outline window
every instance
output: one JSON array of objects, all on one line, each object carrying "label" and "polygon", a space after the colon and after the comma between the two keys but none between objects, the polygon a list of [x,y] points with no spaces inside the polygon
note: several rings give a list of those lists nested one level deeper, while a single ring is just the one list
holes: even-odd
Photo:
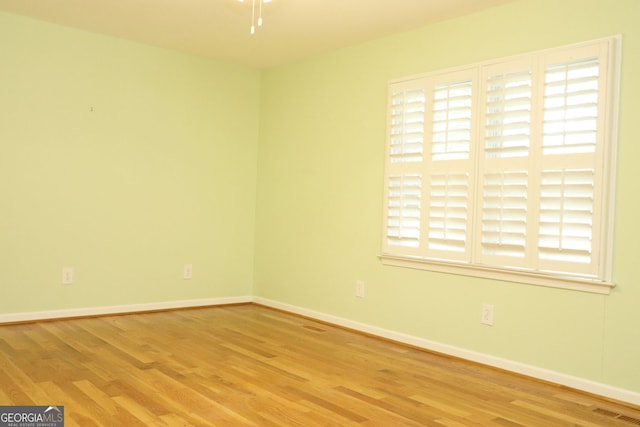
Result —
[{"label": "window", "polygon": [[614,175],[620,36],[392,81],[389,85],[384,226],[382,261],[387,264],[606,293],[611,288],[611,264]]}]

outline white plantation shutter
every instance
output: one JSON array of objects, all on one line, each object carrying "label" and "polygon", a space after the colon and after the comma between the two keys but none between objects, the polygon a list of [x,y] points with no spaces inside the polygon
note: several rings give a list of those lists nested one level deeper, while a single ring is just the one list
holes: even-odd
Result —
[{"label": "white plantation shutter", "polygon": [[[527,156],[529,152],[531,127],[532,87],[532,73],[531,66],[523,69],[499,73],[501,66],[486,70],[492,74],[486,76],[485,115],[484,149],[486,158],[506,158]],[[516,67],[527,64],[515,63]]]},{"label": "white plantation shutter", "polygon": [[582,264],[583,268],[575,266],[574,270],[579,271],[590,265],[592,261],[592,251],[594,196],[595,175],[593,170],[566,169],[543,171],[542,178],[540,205],[539,236],[539,250],[541,265],[546,265],[548,269],[563,271],[562,263]]},{"label": "white plantation shutter", "polygon": [[385,195],[384,253],[461,260],[469,259],[469,233],[470,225],[472,160],[471,155],[473,125],[472,111],[474,71],[462,71],[451,75],[437,76],[400,82],[390,86],[388,112],[387,174]]},{"label": "white plantation shutter", "polygon": [[391,142],[390,155],[392,163],[405,162],[418,162],[422,161],[423,148],[424,144],[424,123],[425,105],[426,103],[424,90],[420,88],[410,88],[405,90],[399,90],[393,94],[391,104]]},{"label": "white plantation shutter", "polygon": [[425,209],[427,213],[425,220],[427,228],[425,255],[433,258],[463,261],[470,261],[470,239],[472,202],[471,177],[473,173],[473,161],[471,151],[474,136],[473,129],[474,121],[472,113],[473,105],[475,74],[474,70],[463,70],[458,72],[434,77],[428,80],[431,98],[426,131],[430,141],[430,148],[424,162],[424,167],[429,179],[425,186]]},{"label": "white plantation shutter", "polygon": [[532,237],[528,229],[532,221],[530,186],[532,115],[533,101],[533,60],[526,59],[506,62],[484,67],[482,75],[483,89],[481,97],[484,102],[480,130],[483,142],[478,161],[478,177],[481,187],[479,196],[481,212],[476,216],[475,261],[483,265],[524,268],[530,261],[529,241]]},{"label": "white plantation shutter", "polygon": [[471,80],[457,81],[437,84],[433,89],[432,114],[431,154],[434,161],[464,159],[469,159],[471,139],[471,127],[473,84]]},{"label": "white plantation shutter", "polygon": [[539,268],[544,271],[562,272],[569,271],[579,275],[598,276],[603,267],[599,247],[602,240],[600,236],[606,228],[602,191],[605,184],[604,155],[607,143],[605,129],[608,55],[602,42],[576,50],[566,50],[552,53],[544,57],[544,92],[540,165],[541,170],[539,204],[540,215],[538,237]]},{"label": "white plantation shutter", "polygon": [[595,153],[598,127],[597,123],[599,114],[598,102],[599,90],[599,59],[595,57],[582,59],[576,61],[547,65],[545,72],[544,116],[543,137],[543,148],[545,154],[556,154],[563,155],[575,153]]},{"label": "white plantation shutter", "polygon": [[431,253],[438,254],[449,252],[448,258],[453,259],[463,258],[467,248],[468,221],[469,215],[469,173],[443,173],[431,175],[429,196],[428,241],[428,248]]},{"label": "white plantation shutter", "polygon": [[387,186],[385,190],[385,202],[384,251],[388,253],[400,253],[405,255],[418,254],[421,246],[422,214],[422,184],[424,171],[422,169],[425,133],[425,125],[426,91],[420,82],[406,82],[390,88],[388,111],[388,129],[389,141],[387,149]]},{"label": "white plantation shutter", "polygon": [[387,231],[387,244],[391,246],[400,246],[414,248],[418,248],[420,244],[422,179],[421,175],[414,175],[407,174],[403,175],[392,175],[389,180],[388,194]]},{"label": "white plantation shutter", "polygon": [[390,84],[387,148],[383,263],[601,292],[611,286],[612,203],[615,151],[615,106],[618,86],[620,37],[613,37],[561,48],[478,64],[460,69],[424,75]]},{"label": "white plantation shutter", "polygon": [[524,265],[527,243],[527,233],[528,173],[524,171],[500,171],[483,175],[483,183],[480,243],[481,247],[481,254],[479,258],[485,263],[490,263],[486,261],[492,257],[496,263],[496,257],[510,257],[518,259],[500,260],[503,265]]}]

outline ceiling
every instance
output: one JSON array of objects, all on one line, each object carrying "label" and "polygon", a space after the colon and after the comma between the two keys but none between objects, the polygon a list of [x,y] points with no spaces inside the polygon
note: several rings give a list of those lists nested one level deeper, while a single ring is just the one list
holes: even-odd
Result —
[{"label": "ceiling", "polygon": [[492,7],[512,0],[273,0],[263,6],[263,26],[250,35],[252,0],[175,0],[0,0],[0,10],[134,41],[260,68],[272,67],[339,48],[348,46]]}]

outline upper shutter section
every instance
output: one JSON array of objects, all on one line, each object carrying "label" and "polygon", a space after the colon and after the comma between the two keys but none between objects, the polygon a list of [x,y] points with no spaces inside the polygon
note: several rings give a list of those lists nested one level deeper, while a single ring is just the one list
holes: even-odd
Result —
[{"label": "upper shutter section", "polygon": [[433,93],[432,138],[431,142],[432,152],[433,161],[445,160],[468,159],[471,147],[471,128],[473,85],[472,80],[442,83],[435,86]]},{"label": "upper shutter section", "polygon": [[486,89],[484,150],[487,158],[503,158],[528,156],[529,152],[531,131],[532,77],[531,68],[489,75],[486,82]]},{"label": "upper shutter section", "polygon": [[599,71],[599,60],[596,56],[592,58],[582,58],[576,61],[547,65],[545,71],[544,123],[543,128],[543,154],[550,154],[594,153],[596,148],[598,127]]},{"label": "upper shutter section", "polygon": [[392,163],[413,162],[421,162],[423,157],[425,111],[426,103],[425,92],[423,88],[412,88],[402,89],[393,92],[391,100],[390,159]]}]

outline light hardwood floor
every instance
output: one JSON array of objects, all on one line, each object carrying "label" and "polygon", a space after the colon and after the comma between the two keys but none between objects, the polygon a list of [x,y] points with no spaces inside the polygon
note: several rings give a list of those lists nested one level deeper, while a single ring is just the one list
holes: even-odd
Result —
[{"label": "light hardwood floor", "polygon": [[257,305],[250,304],[128,315],[64,320],[0,326],[0,405],[64,405],[67,426],[427,426],[640,426],[640,409],[460,360],[395,344]]}]

